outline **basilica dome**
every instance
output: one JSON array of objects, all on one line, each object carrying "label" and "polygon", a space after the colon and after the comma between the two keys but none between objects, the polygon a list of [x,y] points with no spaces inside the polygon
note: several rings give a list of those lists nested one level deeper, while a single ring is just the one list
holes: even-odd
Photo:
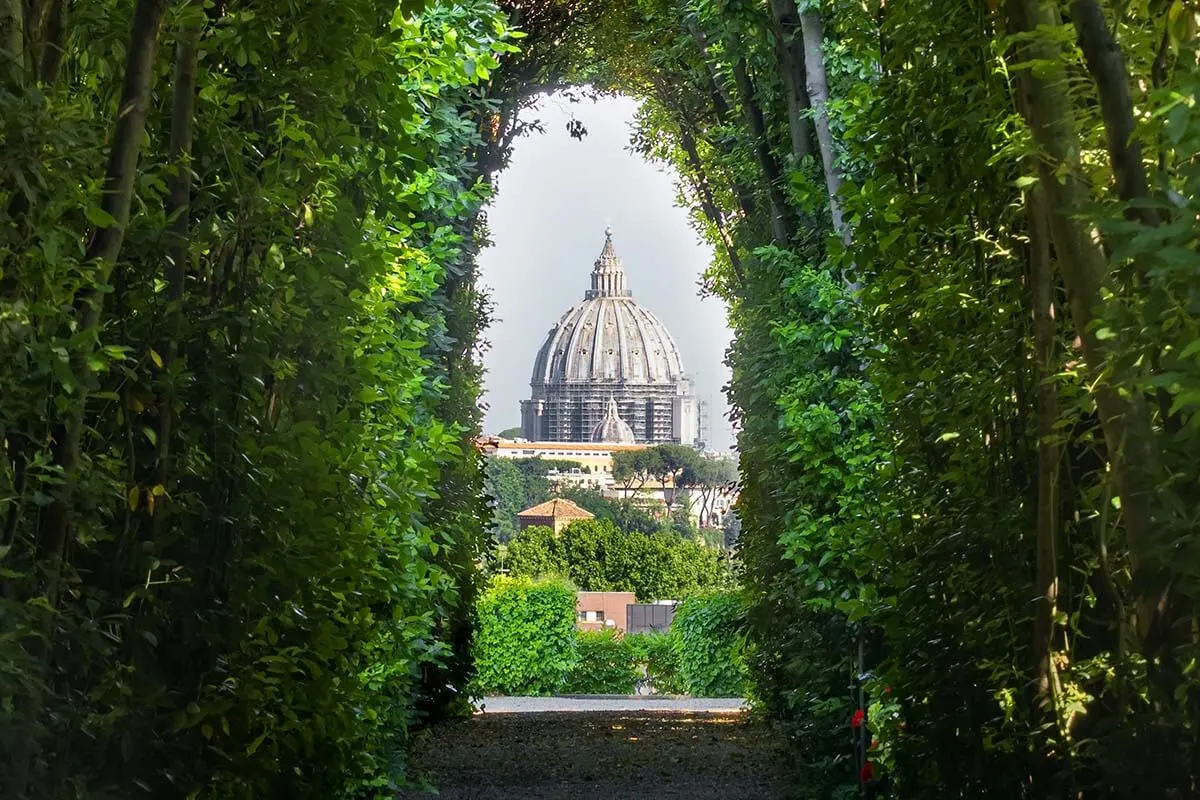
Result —
[{"label": "basilica dome", "polygon": [[610,229],[602,252],[592,272],[591,286],[582,302],[570,308],[551,329],[535,360],[532,378],[533,383],[600,382],[672,383],[684,377],[678,348],[665,326],[652,313],[636,303],[628,289],[622,264],[614,249]]},{"label": "basilica dome", "polygon": [[628,429],[638,443],[670,442],[693,443],[698,435],[697,408],[676,342],[660,320],[636,302],[627,286],[624,265],[616,253],[610,228],[600,255],[593,264],[591,284],[582,301],[568,309],[551,328],[534,361],[531,382],[531,399],[522,403],[522,437],[542,441],[628,441]]}]

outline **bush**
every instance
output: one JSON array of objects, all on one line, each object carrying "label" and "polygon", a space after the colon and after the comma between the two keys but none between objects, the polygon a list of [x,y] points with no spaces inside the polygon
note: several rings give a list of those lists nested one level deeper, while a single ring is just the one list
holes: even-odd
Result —
[{"label": "bush", "polygon": [[595,631],[578,631],[577,646],[578,659],[563,688],[563,692],[577,694],[631,694],[635,692],[637,680],[642,672],[635,664],[635,654],[628,637],[624,637],[614,630],[607,629]]},{"label": "bush", "polygon": [[746,641],[742,630],[746,612],[746,600],[741,593],[727,592],[698,596],[686,601],[677,610],[671,626],[671,646],[677,660],[681,683],[689,694],[700,697],[743,697],[748,689],[746,666]]},{"label": "bush", "polygon": [[685,694],[686,691],[679,674],[678,660],[672,645],[672,636],[668,633],[648,632],[646,633],[626,635],[626,639],[632,652],[633,658],[639,669],[644,665],[646,676],[659,694]]},{"label": "bush", "polygon": [[485,694],[538,695],[554,693],[562,686],[576,662],[575,593],[562,581],[536,581],[526,578],[512,578],[500,576],[493,579],[477,604],[477,624],[473,649],[476,668],[475,691]]}]

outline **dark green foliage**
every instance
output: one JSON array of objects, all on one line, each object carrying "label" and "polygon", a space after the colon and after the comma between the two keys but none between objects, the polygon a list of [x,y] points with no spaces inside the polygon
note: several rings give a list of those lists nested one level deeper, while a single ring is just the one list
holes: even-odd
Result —
[{"label": "dark green foliage", "polygon": [[749,687],[746,665],[747,644],[745,636],[747,605],[745,596],[738,591],[695,596],[680,605],[673,620],[670,633],[671,645],[677,664],[680,683],[690,695],[703,697],[744,697]]},{"label": "dark green foliage", "polygon": [[493,517],[493,534],[498,541],[507,542],[514,537],[519,529],[519,521],[517,515],[528,506],[526,502],[527,495],[525,478],[513,460],[502,458],[488,458],[484,470],[486,491],[492,503]]},{"label": "dark green foliage", "polygon": [[578,661],[575,622],[575,592],[563,582],[497,576],[477,602],[477,618],[473,647],[475,666],[475,690],[483,694],[544,695],[559,691]]},{"label": "dark green foliage", "polygon": [[635,652],[628,638],[611,629],[594,631],[579,631],[577,635],[577,649],[578,659],[561,691],[567,694],[613,694],[626,695],[633,694],[641,671],[636,662]]},{"label": "dark green foliage", "polygon": [[504,564],[513,576],[536,577],[567,577],[570,573],[570,567],[552,529],[545,526],[530,526],[521,532],[508,543]]},{"label": "dark green foliage", "polygon": [[856,794],[857,764],[847,731],[862,648],[876,768],[903,797],[1094,797],[1188,794],[1200,773],[1194,618],[1200,561],[1195,552],[1197,460],[1181,456],[1195,439],[1199,308],[1195,286],[1196,19],[1188,4],[1073,1],[831,3],[649,0],[598,24],[612,56],[590,61],[589,73],[644,100],[634,146],[676,168],[695,223],[716,250],[705,285],[727,300],[735,339],[729,354],[741,473],[739,554],[751,606],[748,627],[756,694],[769,714],[791,728],[818,797]]},{"label": "dark green foliage", "polygon": [[674,534],[656,534],[624,533],[607,521],[585,520],[570,524],[556,538],[549,529],[535,526],[522,531],[508,546],[506,566],[514,576],[562,575],[566,577],[581,591],[633,591],[640,600],[679,599],[724,586],[729,580],[728,570],[720,553],[695,541],[682,539]]},{"label": "dark green foliage", "polygon": [[[479,375],[472,356],[483,313],[474,285],[475,218],[488,193],[468,155],[480,142],[472,117],[484,111],[475,86],[506,49],[503,21],[488,2],[321,4],[17,2],[44,12],[69,7],[62,41],[43,44],[62,59],[60,74],[32,75],[36,58],[0,61],[0,519],[0,794],[6,797],[333,798],[391,792],[402,777],[408,728],[452,709],[467,679],[467,634],[482,546],[480,463],[470,441],[477,428]],[[110,151],[132,142],[131,217],[113,255],[88,253],[89,243],[111,240],[121,221],[104,209],[118,192],[103,191]],[[147,55],[145,132],[121,133],[134,112],[117,104],[130,53]],[[174,113],[191,124],[190,157],[172,154],[183,128]],[[130,21],[143,20],[166,7],[160,30]],[[198,34],[194,65],[179,43]],[[176,192],[181,174],[191,176],[182,207]],[[176,82],[193,69],[195,89]]]}]

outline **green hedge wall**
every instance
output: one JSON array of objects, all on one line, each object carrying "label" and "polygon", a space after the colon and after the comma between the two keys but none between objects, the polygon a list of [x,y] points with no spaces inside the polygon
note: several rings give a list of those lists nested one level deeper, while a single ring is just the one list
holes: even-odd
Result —
[{"label": "green hedge wall", "polygon": [[676,612],[671,629],[671,646],[677,660],[680,680],[687,693],[701,697],[743,697],[748,689],[746,666],[746,642],[743,632],[747,604],[744,595],[738,591],[699,596],[685,601]]},{"label": "green hedge wall", "polygon": [[477,604],[478,618],[474,641],[475,670],[475,691],[482,694],[543,695],[559,691],[578,660],[575,624],[575,592],[562,581],[534,581],[530,579],[499,576],[492,580]]}]

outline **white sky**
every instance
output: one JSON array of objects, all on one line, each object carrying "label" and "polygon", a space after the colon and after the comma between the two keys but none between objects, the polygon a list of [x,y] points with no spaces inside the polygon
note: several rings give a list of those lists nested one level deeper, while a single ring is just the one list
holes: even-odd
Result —
[{"label": "white sky", "polygon": [[[547,132],[518,140],[510,166],[497,177],[498,195],[487,213],[493,246],[480,255],[481,278],[495,305],[495,318],[483,336],[492,344],[485,356],[485,433],[520,425],[519,401],[530,397],[529,381],[535,356],[553,324],[573,304],[583,299],[593,262],[603,246],[605,225],[614,228],[614,245],[625,266],[629,286],[636,300],[662,320],[679,346],[685,370],[694,377],[697,395],[709,404],[710,447],[727,450],[732,443],[723,388],[730,374],[722,359],[730,338],[723,302],[713,297],[700,299],[698,281],[712,254],[689,226],[686,212],[675,204],[674,178],[627,149],[636,102],[623,97],[573,105],[551,96],[529,115],[541,120]],[[564,127],[573,114],[585,124],[589,134],[581,141],[569,138]]]}]

